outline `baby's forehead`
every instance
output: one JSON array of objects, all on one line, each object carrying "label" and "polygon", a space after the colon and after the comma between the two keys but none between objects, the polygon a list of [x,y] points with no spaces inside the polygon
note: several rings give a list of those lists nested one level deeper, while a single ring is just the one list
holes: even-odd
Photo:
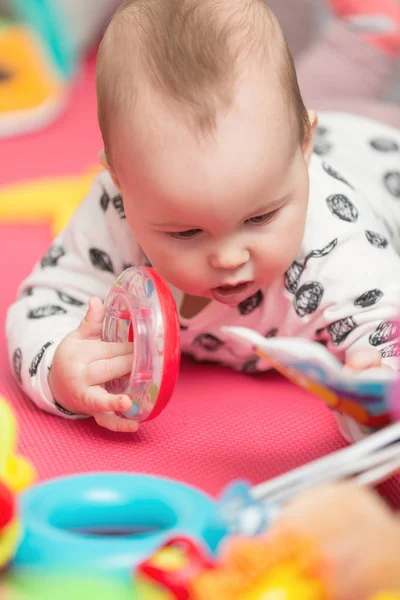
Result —
[{"label": "baby's forehead", "polygon": [[170,101],[163,95],[155,92],[138,99],[133,110],[114,130],[114,139],[127,169],[132,165],[145,166],[157,174],[165,169],[178,175],[183,168],[193,169],[197,164],[199,173],[203,167],[208,173],[217,170],[229,172],[233,169],[246,169],[248,163],[258,169],[261,163],[272,164],[277,161],[287,163],[298,145],[297,131],[294,120],[288,119],[287,107],[283,101],[279,83],[253,75],[243,79],[236,91],[232,104],[229,108],[222,108],[217,112],[215,126],[212,132],[201,132],[191,120],[191,115],[182,104]]},{"label": "baby's forehead", "polygon": [[[110,123],[121,113],[125,115],[135,110],[138,97],[146,91],[159,91],[166,100],[174,100],[182,106],[182,114],[189,114],[199,131],[208,133],[215,128],[218,112],[232,104],[237,83],[246,69],[256,68],[274,73],[281,86],[281,98],[288,98],[289,79],[280,76],[287,51],[282,33],[276,21],[262,0],[236,0],[213,2],[206,0],[154,0],[150,2],[135,0],[127,3],[111,23],[99,52],[98,87],[100,125],[105,136],[111,130]],[[145,100],[152,100],[150,92]]]}]

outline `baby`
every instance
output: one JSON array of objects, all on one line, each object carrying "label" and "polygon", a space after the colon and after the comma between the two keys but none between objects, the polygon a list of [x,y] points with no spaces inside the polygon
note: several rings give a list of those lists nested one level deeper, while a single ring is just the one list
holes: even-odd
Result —
[{"label": "baby", "polygon": [[[393,368],[399,354],[398,331],[395,322],[400,303],[400,132],[386,125],[349,115],[327,114],[317,131],[317,115],[304,107],[291,54],[276,19],[262,0],[131,0],[123,3],[108,27],[98,55],[98,89],[99,119],[105,145],[99,157],[104,168],[68,226],[22,285],[19,298],[8,312],[7,333],[14,374],[26,393],[41,409],[71,418],[92,415],[99,425],[115,431],[135,431],[138,425],[114,414],[131,408],[129,397],[110,395],[103,384],[130,371],[132,346],[101,342],[104,299],[116,275],[130,265],[152,265],[171,286],[179,310],[183,351],[202,361],[215,361],[248,373],[269,368],[247,348],[238,347],[221,329],[227,325],[250,327],[266,336],[300,336],[321,342],[348,367],[362,370],[374,367]],[[350,421],[340,421],[346,439],[355,439],[359,433]],[[333,146],[332,165],[313,153],[315,131],[318,154]]]}]

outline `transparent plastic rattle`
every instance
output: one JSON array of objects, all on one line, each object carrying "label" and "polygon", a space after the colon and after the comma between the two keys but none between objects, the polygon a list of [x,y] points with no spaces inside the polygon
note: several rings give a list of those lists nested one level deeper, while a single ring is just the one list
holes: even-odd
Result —
[{"label": "transparent plastic rattle", "polygon": [[116,279],[105,300],[105,318],[103,328],[103,340],[110,342],[133,342],[133,362],[131,372],[124,376],[110,381],[105,385],[108,392],[115,394],[126,394],[132,399],[132,407],[128,412],[118,413],[122,417],[139,421],[148,421],[158,416],[168,403],[174,390],[179,370],[180,360],[180,335],[179,324],[175,301],[169,287],[153,269],[146,267],[132,267],[127,269]]}]

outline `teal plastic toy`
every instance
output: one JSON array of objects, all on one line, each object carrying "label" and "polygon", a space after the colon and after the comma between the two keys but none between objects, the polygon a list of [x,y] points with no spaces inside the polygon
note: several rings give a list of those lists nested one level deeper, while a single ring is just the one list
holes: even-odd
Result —
[{"label": "teal plastic toy", "polygon": [[12,5],[12,10],[16,19],[29,25],[38,35],[45,47],[55,66],[59,71],[62,78],[68,79],[72,75],[76,68],[78,60],[77,52],[73,45],[71,31],[63,19],[62,4],[53,0],[13,0]]}]

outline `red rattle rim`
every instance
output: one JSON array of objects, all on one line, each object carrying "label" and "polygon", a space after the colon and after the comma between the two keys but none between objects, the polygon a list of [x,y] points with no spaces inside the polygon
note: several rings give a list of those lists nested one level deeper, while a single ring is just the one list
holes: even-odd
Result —
[{"label": "red rattle rim", "polygon": [[156,403],[151,413],[143,422],[149,421],[157,417],[164,410],[172,396],[174,391],[179,373],[181,349],[180,338],[180,327],[175,300],[169,287],[156,271],[150,267],[145,267],[149,274],[153,282],[158,295],[164,326],[164,359],[162,380]]}]

